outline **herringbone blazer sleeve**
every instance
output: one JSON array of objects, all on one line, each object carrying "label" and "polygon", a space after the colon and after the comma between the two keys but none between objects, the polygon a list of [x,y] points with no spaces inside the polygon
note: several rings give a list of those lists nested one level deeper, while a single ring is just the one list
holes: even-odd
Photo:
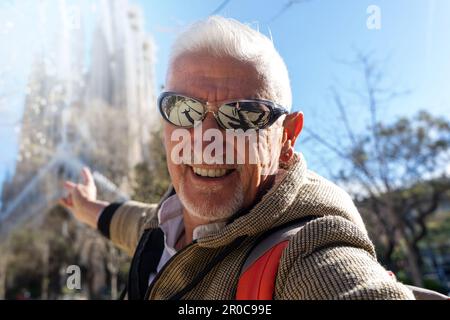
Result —
[{"label": "herringbone blazer sleeve", "polygon": [[157,204],[149,204],[133,201],[128,201],[121,205],[114,213],[110,225],[110,240],[116,245],[125,251],[130,255],[133,255],[139,240],[145,228],[151,226],[153,221],[157,227]]},{"label": "herringbone blazer sleeve", "polygon": [[275,299],[300,300],[324,299],[329,300],[382,300],[409,299],[414,300],[414,296],[408,288],[391,277],[376,259],[373,246],[366,234],[350,221],[337,217],[324,217],[308,224],[291,240],[283,255],[277,276]]}]

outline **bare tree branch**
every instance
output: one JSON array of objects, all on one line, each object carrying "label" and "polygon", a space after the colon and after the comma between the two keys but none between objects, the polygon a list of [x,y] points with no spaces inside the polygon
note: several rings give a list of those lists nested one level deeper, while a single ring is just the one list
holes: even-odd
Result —
[{"label": "bare tree branch", "polygon": [[297,4],[305,3],[310,1],[312,0],[289,0],[276,15],[275,15],[267,22],[268,24],[273,22],[280,17],[293,6]]},{"label": "bare tree branch", "polygon": [[340,96],[335,89],[336,88],[332,88],[332,93],[335,104],[337,106],[343,120],[346,131],[350,140],[353,145],[356,145],[357,143],[354,132],[353,131],[349,123],[347,113],[343,103]]},{"label": "bare tree branch", "polygon": [[[450,160],[450,122],[441,117],[434,117],[425,112],[421,112],[415,117],[398,119],[391,124],[381,123],[379,116],[383,108],[399,97],[410,92],[396,90],[386,84],[386,77],[373,55],[360,53],[356,54],[356,62],[344,62],[350,66],[358,68],[362,76],[362,88],[342,91],[349,95],[342,94],[334,84],[331,90],[333,101],[342,120],[341,129],[344,133],[344,140],[334,143],[337,133],[326,134],[306,129],[308,136],[327,151],[337,156],[342,161],[339,173],[339,181],[349,187],[360,186],[359,193],[355,194],[360,200],[358,205],[368,209],[369,217],[376,222],[378,234],[372,234],[380,243],[384,243],[384,258],[388,261],[392,261],[392,254],[397,247],[404,251],[410,275],[416,285],[422,285],[421,261],[418,243],[427,233],[426,219],[437,210],[442,194],[450,189],[450,182],[447,176],[441,186],[436,174],[444,170]],[[357,134],[351,121],[348,101],[352,101],[351,97],[357,97],[366,109],[368,116],[368,131]]]},{"label": "bare tree branch", "polygon": [[232,0],[225,0],[212,12],[211,12],[210,16],[219,14],[229,3]]}]

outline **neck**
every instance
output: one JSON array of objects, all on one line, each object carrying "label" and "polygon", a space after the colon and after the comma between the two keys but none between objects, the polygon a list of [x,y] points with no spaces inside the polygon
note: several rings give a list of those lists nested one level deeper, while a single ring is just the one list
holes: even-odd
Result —
[{"label": "neck", "polygon": [[203,219],[202,219],[195,217],[191,214],[185,209],[183,209],[183,213],[184,227],[185,228],[184,235],[185,236],[180,239],[181,244],[179,244],[183,247],[186,246],[192,242],[193,240],[193,232],[195,228],[201,225],[203,225],[211,223],[210,221]]}]

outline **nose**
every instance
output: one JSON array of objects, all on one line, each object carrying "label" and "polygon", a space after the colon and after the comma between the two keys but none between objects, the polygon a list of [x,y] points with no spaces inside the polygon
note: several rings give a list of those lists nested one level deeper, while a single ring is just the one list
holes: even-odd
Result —
[{"label": "nose", "polygon": [[202,124],[202,126],[204,131],[211,128],[217,129],[221,129],[215,118],[215,117],[212,111],[208,111],[208,112]]},{"label": "nose", "polygon": [[[212,147],[212,154],[207,154],[203,155],[205,149],[208,145],[213,144],[222,143],[222,149],[225,150],[223,145],[225,138],[224,131],[217,122],[212,110],[209,110],[204,119],[201,123],[201,127],[200,134],[201,135],[195,134],[195,130],[200,129],[198,127],[191,129],[192,146],[194,154],[194,158],[198,160],[201,155],[202,159],[202,163],[206,161],[212,161],[209,156],[216,157],[217,147]],[[219,130],[222,137],[222,141],[216,141],[216,138],[211,139],[209,138],[205,138],[205,133],[210,129],[214,129]],[[197,151],[200,151],[195,147],[200,144],[202,154],[196,154]],[[208,157],[208,160],[207,160],[202,157]],[[223,151],[219,152],[223,155]],[[212,135],[215,136],[216,134]],[[199,141],[196,140],[199,139]]]}]

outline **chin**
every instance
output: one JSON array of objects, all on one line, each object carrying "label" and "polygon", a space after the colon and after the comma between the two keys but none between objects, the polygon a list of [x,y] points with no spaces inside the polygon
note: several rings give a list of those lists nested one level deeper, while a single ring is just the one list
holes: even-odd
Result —
[{"label": "chin", "polygon": [[189,214],[196,218],[212,222],[225,220],[229,218],[242,207],[244,202],[243,189],[239,183],[229,196],[225,197],[223,192],[208,191],[204,192],[198,192],[198,195],[192,194],[194,190],[181,181],[178,196],[183,206]]}]

